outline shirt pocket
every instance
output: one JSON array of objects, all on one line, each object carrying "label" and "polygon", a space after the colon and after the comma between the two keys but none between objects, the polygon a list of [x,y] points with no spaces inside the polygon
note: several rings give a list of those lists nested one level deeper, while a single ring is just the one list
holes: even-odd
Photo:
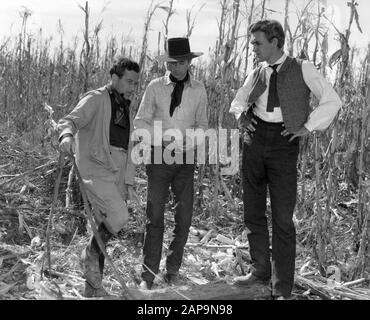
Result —
[{"label": "shirt pocket", "polygon": [[171,101],[171,97],[170,95],[168,96],[164,94],[162,96],[158,96],[155,102],[155,118],[163,120],[167,118],[169,118],[169,114]]}]

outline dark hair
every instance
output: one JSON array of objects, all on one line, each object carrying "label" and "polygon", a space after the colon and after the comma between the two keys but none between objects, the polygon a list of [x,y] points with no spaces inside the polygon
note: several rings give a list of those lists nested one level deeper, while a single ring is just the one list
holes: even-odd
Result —
[{"label": "dark hair", "polygon": [[120,79],[124,74],[125,70],[134,71],[138,73],[140,72],[140,68],[138,64],[134,61],[120,55],[116,57],[115,56],[113,63],[113,64],[110,70],[110,75],[116,74]]},{"label": "dark hair", "polygon": [[285,39],[285,34],[282,26],[278,21],[274,20],[260,20],[250,26],[249,30],[252,34],[259,31],[264,33],[269,42],[271,42],[273,38],[277,38],[278,42],[278,48],[282,48],[284,47]]}]

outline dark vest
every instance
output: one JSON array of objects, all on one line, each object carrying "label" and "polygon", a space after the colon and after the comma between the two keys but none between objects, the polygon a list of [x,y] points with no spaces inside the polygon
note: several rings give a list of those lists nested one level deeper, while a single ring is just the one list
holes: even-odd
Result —
[{"label": "dark vest", "polygon": [[[286,61],[283,64],[278,72],[277,83],[277,88],[283,120],[286,128],[291,132],[297,132],[306,122],[310,112],[310,90],[304,81],[302,70],[302,60],[290,57],[287,57]],[[248,104],[253,105],[256,101],[264,92],[267,88],[265,70],[260,67],[254,71],[254,79],[252,89],[249,96]]]}]

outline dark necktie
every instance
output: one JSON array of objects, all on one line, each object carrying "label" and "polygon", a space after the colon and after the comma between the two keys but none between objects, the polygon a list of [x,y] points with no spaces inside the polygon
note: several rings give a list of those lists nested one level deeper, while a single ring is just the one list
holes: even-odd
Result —
[{"label": "dark necktie", "polygon": [[271,75],[269,85],[268,101],[267,106],[267,112],[273,112],[275,107],[276,108],[280,106],[280,104],[279,99],[277,91],[277,78],[278,74],[276,69],[279,65],[278,64],[270,66],[273,70],[273,72]]},{"label": "dark necktie", "polygon": [[189,73],[187,73],[187,74],[183,80],[179,80],[170,74],[170,80],[175,83],[175,86],[173,91],[171,95],[171,99],[170,110],[169,112],[171,117],[173,116],[174,111],[178,105],[179,106],[181,103],[183,90],[184,88],[184,84],[189,78]]}]

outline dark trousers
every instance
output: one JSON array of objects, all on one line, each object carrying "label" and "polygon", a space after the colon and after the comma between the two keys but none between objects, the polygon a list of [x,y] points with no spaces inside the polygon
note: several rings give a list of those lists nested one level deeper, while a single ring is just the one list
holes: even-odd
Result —
[{"label": "dark trousers", "polygon": [[[277,296],[281,295],[290,296],[294,282],[296,246],[296,233],[292,218],[296,201],[297,185],[297,161],[299,150],[299,142],[298,138],[289,143],[290,136],[284,137],[280,134],[284,129],[283,124],[272,124],[255,117],[258,123],[250,141],[243,144],[243,160],[242,164],[244,215],[245,223],[250,232],[248,236],[252,261],[252,274],[266,280],[272,278],[272,294]],[[270,261],[271,257],[269,248],[270,242],[266,212],[267,187],[270,195],[272,214],[272,265]]]},{"label": "dark trousers", "polygon": [[147,270],[146,266],[157,275],[161,259],[164,230],[164,214],[166,201],[168,198],[170,185],[175,197],[175,227],[173,231],[173,239],[169,247],[166,263],[167,274],[176,274],[180,268],[183,256],[184,247],[187,241],[189,230],[191,224],[193,208],[193,195],[194,189],[193,185],[194,177],[194,165],[178,164],[150,164],[145,167],[148,177],[147,206],[146,210],[147,218],[146,231],[143,249],[144,262],[142,275],[142,279],[146,281],[152,282],[154,278],[153,274]]}]

